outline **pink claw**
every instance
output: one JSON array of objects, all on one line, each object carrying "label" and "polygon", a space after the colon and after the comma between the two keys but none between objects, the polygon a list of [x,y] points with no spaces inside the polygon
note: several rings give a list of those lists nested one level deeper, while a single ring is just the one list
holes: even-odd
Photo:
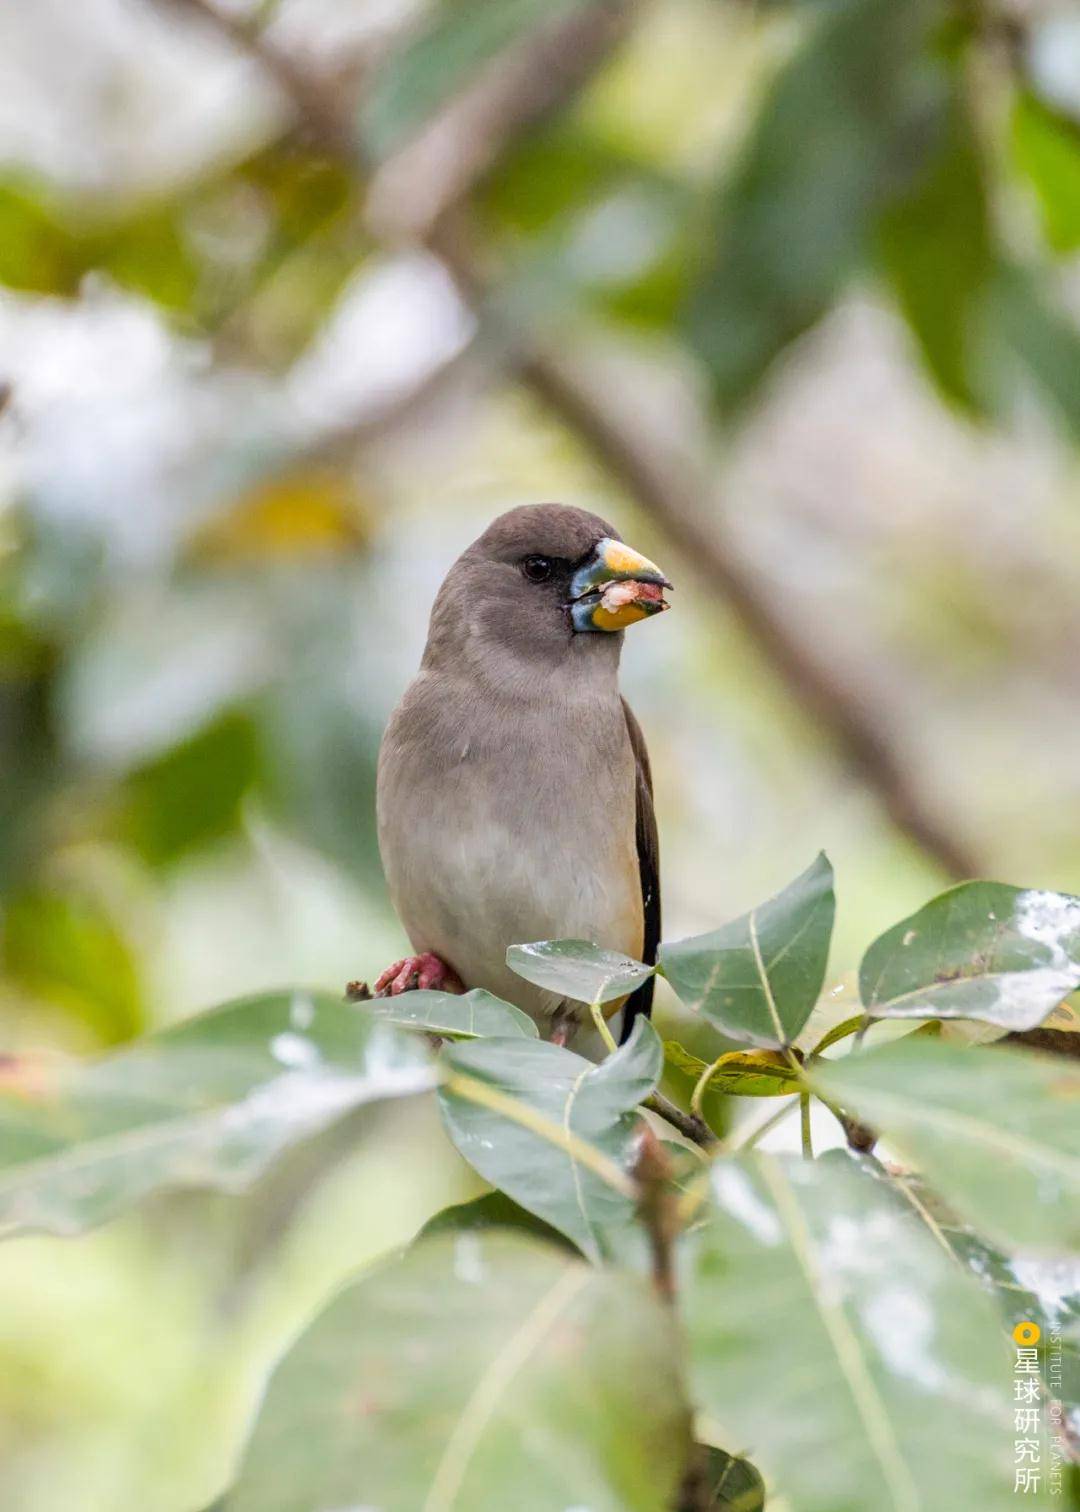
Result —
[{"label": "pink claw", "polygon": [[395,996],[410,990],[437,990],[460,994],[466,989],[454,970],[433,953],[426,952],[419,955],[411,956],[395,962],[381,973],[374,984],[374,996]]}]

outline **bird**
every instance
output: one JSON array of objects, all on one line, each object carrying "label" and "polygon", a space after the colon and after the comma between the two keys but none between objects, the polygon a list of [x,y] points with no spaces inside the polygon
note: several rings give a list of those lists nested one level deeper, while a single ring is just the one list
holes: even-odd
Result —
[{"label": "bird", "polygon": [[[543,1036],[565,1046],[575,1039],[590,1010],[518,977],[507,965],[508,946],[547,939],[582,939],[654,964],[661,928],[658,839],[649,757],[643,733],[617,683],[624,628],[664,611],[670,582],[652,562],[625,544],[611,524],[585,509],[557,503],[522,504],[499,516],[452,564],[435,598],[420,669],[391,715],[380,746],[376,792],[378,842],[390,896],[414,952],[385,969],[374,983],[375,996],[393,996],[414,988],[459,992],[479,987],[528,1012]],[[604,1006],[612,1018],[621,1008],[623,1041],[637,1018],[652,1013],[652,977],[625,999]]]}]

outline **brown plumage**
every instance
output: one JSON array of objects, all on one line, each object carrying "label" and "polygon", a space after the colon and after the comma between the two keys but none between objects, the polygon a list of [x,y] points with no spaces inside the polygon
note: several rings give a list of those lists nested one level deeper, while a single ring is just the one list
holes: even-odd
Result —
[{"label": "brown plumage", "polygon": [[[617,689],[622,632],[584,633],[610,621],[598,608],[607,573],[625,580],[640,571],[653,583],[664,581],[650,563],[623,547],[611,525],[586,511],[548,503],[516,509],[500,517],[453,564],[436,598],[420,671],[391,718],[379,753],[378,806],[380,848],[393,901],[418,957],[383,975],[394,991],[413,984],[440,985],[441,962],[468,988],[483,987],[526,1008],[546,1033],[563,1014],[562,1000],[517,978],[504,963],[508,945],[541,938],[582,937],[652,962],[660,933],[658,847],[647,750],[639,725]],[[652,982],[631,997],[624,1021],[651,1010]],[[604,579],[588,595],[581,590],[598,577]]]}]

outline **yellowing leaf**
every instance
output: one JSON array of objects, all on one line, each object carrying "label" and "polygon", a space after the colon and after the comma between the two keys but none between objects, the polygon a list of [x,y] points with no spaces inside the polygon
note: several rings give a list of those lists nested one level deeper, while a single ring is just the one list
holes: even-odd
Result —
[{"label": "yellowing leaf", "polygon": [[368,533],[367,512],[350,481],[337,471],[321,469],[263,480],[239,497],[226,512],[201,530],[194,541],[194,554],[202,560],[224,563],[334,555],[355,551],[364,544]]}]

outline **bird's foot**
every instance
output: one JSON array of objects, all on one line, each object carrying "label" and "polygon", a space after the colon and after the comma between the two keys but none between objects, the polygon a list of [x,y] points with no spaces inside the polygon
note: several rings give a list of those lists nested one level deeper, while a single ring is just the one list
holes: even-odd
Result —
[{"label": "bird's foot", "polygon": [[565,1004],[556,1010],[552,1017],[550,1038],[549,1042],[565,1049],[574,1035],[578,1026],[576,1014],[576,1010],[571,1010]]},{"label": "bird's foot", "polygon": [[458,994],[465,993],[465,988],[455,971],[431,951],[399,960],[383,971],[375,981],[373,992],[374,997],[395,996],[410,990],[435,990]]}]

